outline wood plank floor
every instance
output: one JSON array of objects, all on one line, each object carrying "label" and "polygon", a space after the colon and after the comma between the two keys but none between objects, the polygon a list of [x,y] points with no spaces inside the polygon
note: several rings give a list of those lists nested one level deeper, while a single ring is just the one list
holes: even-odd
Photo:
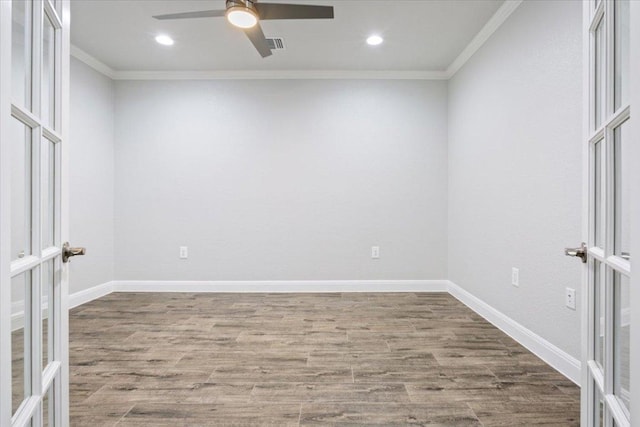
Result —
[{"label": "wood plank floor", "polygon": [[283,426],[428,425],[483,426],[547,425],[570,426],[579,424],[579,388],[449,295],[409,293],[395,294],[150,294],[114,293],[74,309],[70,315],[71,426],[239,426],[262,425]]}]

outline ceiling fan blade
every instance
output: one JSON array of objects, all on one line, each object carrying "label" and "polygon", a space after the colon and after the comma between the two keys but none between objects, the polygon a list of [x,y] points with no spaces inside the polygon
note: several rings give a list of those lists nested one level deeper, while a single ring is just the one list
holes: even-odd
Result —
[{"label": "ceiling fan blade", "polygon": [[259,23],[253,27],[245,30],[245,34],[246,34],[262,57],[264,58],[272,55],[272,53],[262,29]]},{"label": "ceiling fan blade", "polygon": [[208,10],[206,11],[198,11],[181,13],[158,15],[152,17],[159,20],[184,19],[201,18],[216,17],[220,17],[225,16],[226,10]]},{"label": "ceiling fan blade", "polygon": [[262,3],[254,3],[254,6],[258,12],[259,18],[263,20],[292,19],[334,19],[334,8],[330,6],[298,5],[292,4]]}]

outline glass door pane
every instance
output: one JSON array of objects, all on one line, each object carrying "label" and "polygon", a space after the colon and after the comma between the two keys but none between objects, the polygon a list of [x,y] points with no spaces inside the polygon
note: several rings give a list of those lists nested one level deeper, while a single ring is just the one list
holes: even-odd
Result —
[{"label": "glass door pane", "polygon": [[604,426],[604,403],[603,396],[596,382],[592,382],[594,390],[594,402],[593,406],[594,414],[593,412],[594,427],[600,427]]},{"label": "glass door pane", "polygon": [[55,270],[54,260],[49,260],[43,265],[42,274],[42,282],[41,289],[42,295],[41,299],[42,307],[42,367],[45,368],[47,364],[53,361],[53,323],[52,318],[54,311],[54,302]]},{"label": "glass door pane", "polygon": [[619,273],[615,273],[614,288],[614,323],[615,327],[614,334],[614,351],[615,355],[614,378],[614,393],[621,402],[628,413],[630,408],[630,310],[630,283],[629,278]]},{"label": "glass door pane", "polygon": [[614,210],[614,254],[630,261],[630,209],[629,205],[630,199],[630,184],[629,175],[631,166],[629,163],[629,141],[627,121],[614,130],[614,195],[615,199]]},{"label": "glass door pane", "polygon": [[595,303],[594,328],[595,333],[594,336],[594,359],[602,370],[604,370],[604,359],[605,337],[606,326],[605,323],[605,310],[606,296],[604,283],[602,279],[602,275],[601,262],[594,260],[593,263],[593,276]]},{"label": "glass door pane", "polygon": [[11,344],[12,360],[11,371],[12,369],[12,413],[15,413],[25,399],[31,395],[30,384],[30,359],[31,339],[29,325],[31,300],[30,296],[31,282],[31,273],[29,271],[18,275],[11,280],[11,294],[12,306],[15,307],[15,316],[12,322],[12,340]]},{"label": "glass door pane", "polygon": [[56,144],[43,137],[42,154],[43,158],[41,174],[43,180],[42,191],[42,248],[44,249],[55,246],[55,220],[56,198],[55,192],[57,175],[56,168]]},{"label": "glass door pane", "polygon": [[41,118],[44,125],[53,129],[55,122],[55,32],[55,28],[45,13],[43,21],[43,44],[42,77],[41,108]]},{"label": "glass door pane", "polygon": [[32,55],[31,45],[32,37],[32,33],[31,2],[23,0],[12,0],[12,103],[29,110],[31,107]]},{"label": "glass door pane", "polygon": [[15,118],[11,120],[10,131],[11,138],[9,143],[11,159],[11,218],[11,259],[15,260],[31,254],[32,223],[31,219],[32,215],[31,207],[32,203],[32,153],[31,146],[32,130]]},{"label": "glass door pane", "polygon": [[594,83],[593,91],[594,95],[593,129],[597,129],[601,126],[603,119],[605,101],[604,93],[603,93],[605,86],[604,82],[605,76],[604,28],[604,24],[605,20],[602,18],[594,33],[594,49],[593,53],[594,63],[593,77]]},{"label": "glass door pane", "polygon": [[603,229],[602,225],[604,216],[603,198],[602,185],[604,149],[604,141],[601,140],[595,143],[593,149],[593,175],[592,180],[593,196],[593,209],[594,245],[603,249]]},{"label": "glass door pane", "polygon": [[630,22],[629,18],[630,6],[630,0],[616,0],[614,3],[614,22],[615,20],[614,43],[614,106],[616,110],[628,103],[629,85],[629,58]]},{"label": "glass door pane", "polygon": [[49,389],[46,393],[43,398],[42,405],[42,427],[54,427],[53,414],[53,396],[54,384],[52,384]]}]

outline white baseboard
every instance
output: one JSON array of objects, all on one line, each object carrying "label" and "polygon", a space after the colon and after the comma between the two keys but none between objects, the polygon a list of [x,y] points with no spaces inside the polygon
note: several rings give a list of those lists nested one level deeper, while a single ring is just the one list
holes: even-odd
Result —
[{"label": "white baseboard", "polygon": [[114,282],[114,291],[119,292],[194,292],[259,293],[316,293],[339,292],[447,292],[448,280],[307,280],[295,281],[290,281],[118,281]]},{"label": "white baseboard", "polygon": [[504,314],[452,282],[449,282],[448,292],[464,304],[498,328],[543,360],[573,382],[578,385],[580,384],[581,372],[581,362],[577,359],[565,352]]},{"label": "white baseboard", "polygon": [[81,305],[91,301],[107,295],[113,292],[115,282],[111,281],[74,293],[69,295],[68,303],[70,308],[74,308]]}]

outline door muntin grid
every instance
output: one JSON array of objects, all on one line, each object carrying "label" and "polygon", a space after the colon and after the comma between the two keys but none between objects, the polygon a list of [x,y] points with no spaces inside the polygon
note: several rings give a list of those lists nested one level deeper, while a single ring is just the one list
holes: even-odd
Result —
[{"label": "door muntin grid", "polygon": [[[24,365],[18,381],[12,381],[12,426],[60,426],[59,404],[60,394],[61,353],[56,330],[61,315],[60,298],[61,243],[60,232],[60,186],[61,138],[55,130],[60,129],[62,23],[57,12],[63,3],[46,0],[12,0],[12,22],[23,22],[24,34],[21,51],[24,55],[23,66],[12,66],[12,82],[21,84],[12,94],[11,110],[12,120],[29,130],[22,142],[11,139],[6,142],[25,144],[29,155],[24,168],[25,179],[21,181],[26,209],[12,211],[14,217],[22,213],[25,225],[17,230],[24,239],[24,250],[16,250],[17,254],[12,254],[10,273],[12,280],[22,284],[23,291],[18,295],[19,283],[12,295],[13,306],[23,306],[22,313],[15,313],[16,325],[12,324],[12,335],[22,332],[24,351],[12,363],[12,372],[16,365]],[[12,59],[21,57],[14,52],[21,49],[12,46]],[[20,246],[20,240],[16,240],[16,247]]]},{"label": "door muntin grid", "polygon": [[629,86],[628,53],[628,0],[602,0],[589,2],[589,134],[590,153],[589,170],[589,231],[588,235],[589,257],[588,289],[589,307],[587,366],[589,382],[583,389],[588,406],[586,419],[589,426],[631,426],[628,406],[630,385],[628,364],[629,356],[628,333],[629,327],[628,282],[631,272],[628,245],[628,184],[625,180],[624,152],[630,143],[624,136],[624,129],[631,117],[627,91]]}]

